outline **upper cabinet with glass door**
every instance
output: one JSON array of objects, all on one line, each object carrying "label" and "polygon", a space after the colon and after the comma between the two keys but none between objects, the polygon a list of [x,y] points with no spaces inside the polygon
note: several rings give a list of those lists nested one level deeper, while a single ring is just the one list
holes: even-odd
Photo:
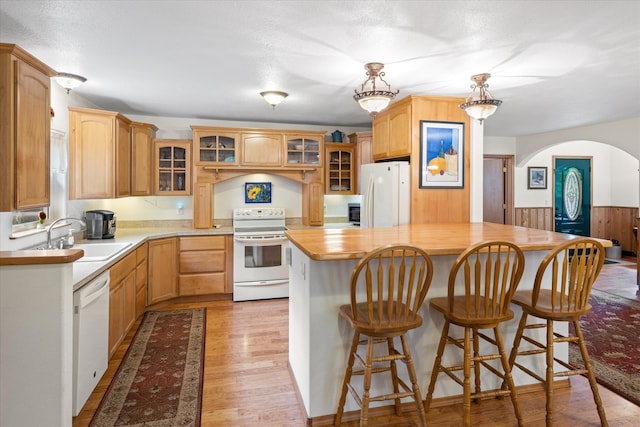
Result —
[{"label": "upper cabinet with glass door", "polygon": [[194,155],[194,165],[215,165],[230,166],[238,164],[238,147],[240,139],[240,133],[230,129],[206,127],[202,126],[191,126],[193,133]]},{"label": "upper cabinet with glass door", "polygon": [[356,194],[355,148],[355,144],[349,143],[325,143],[326,158],[325,173],[325,194]]},{"label": "upper cabinet with glass door", "polygon": [[319,133],[315,134],[286,134],[286,155],[287,167],[303,166],[315,168],[320,168],[322,165],[322,155],[324,134]]},{"label": "upper cabinet with glass door", "polygon": [[191,194],[191,169],[189,165],[191,153],[191,141],[187,140],[154,140],[155,166],[155,182],[154,194],[159,195],[187,195]]}]

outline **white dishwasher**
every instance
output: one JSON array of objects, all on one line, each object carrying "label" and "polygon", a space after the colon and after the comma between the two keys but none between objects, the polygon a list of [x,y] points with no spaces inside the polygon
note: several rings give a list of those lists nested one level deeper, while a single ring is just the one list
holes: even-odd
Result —
[{"label": "white dishwasher", "polygon": [[74,293],[73,380],[73,417],[78,414],[106,370],[108,363],[109,296],[110,273],[106,271]]}]

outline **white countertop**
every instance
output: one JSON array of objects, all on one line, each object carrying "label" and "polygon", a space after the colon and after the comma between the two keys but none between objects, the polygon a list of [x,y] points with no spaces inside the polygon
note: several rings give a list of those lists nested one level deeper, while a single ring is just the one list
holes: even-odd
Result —
[{"label": "white countertop", "polygon": [[118,229],[114,238],[106,240],[88,240],[76,241],[77,244],[83,243],[131,243],[131,245],[117,255],[107,261],[93,262],[89,262],[77,261],[73,263],[73,291],[75,292],[94,278],[133,251],[141,244],[149,240],[168,237],[173,237],[195,235],[224,235],[232,233],[232,227],[223,227],[216,229],[205,229],[201,230],[188,228],[130,228]]}]

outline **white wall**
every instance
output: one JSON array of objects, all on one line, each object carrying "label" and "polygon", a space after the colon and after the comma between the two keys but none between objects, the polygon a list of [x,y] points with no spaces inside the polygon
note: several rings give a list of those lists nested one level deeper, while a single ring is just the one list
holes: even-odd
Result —
[{"label": "white wall", "polygon": [[[592,192],[593,198],[591,203],[595,206],[608,206],[639,207],[640,186],[639,161],[630,154],[616,147],[598,142],[586,141],[568,141],[545,148],[530,156],[525,163],[516,165],[514,173],[514,184],[515,190],[514,201],[515,207],[551,207],[553,202],[553,192],[552,188],[553,176],[553,156],[582,156],[593,157],[592,166]],[[485,154],[517,154],[520,150],[520,140],[515,138],[499,138],[485,137]],[[527,190],[528,170],[529,166],[538,166],[547,167],[548,179],[546,190]]]}]

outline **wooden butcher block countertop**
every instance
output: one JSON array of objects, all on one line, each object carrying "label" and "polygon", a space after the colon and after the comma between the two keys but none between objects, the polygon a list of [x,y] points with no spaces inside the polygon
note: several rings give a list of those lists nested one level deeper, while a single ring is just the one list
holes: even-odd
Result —
[{"label": "wooden butcher block countertop", "polygon": [[[384,228],[309,229],[291,230],[286,231],[289,240],[313,260],[340,260],[361,258],[365,253],[383,245],[397,243],[410,244],[423,248],[431,255],[444,255],[459,254],[472,244],[487,240],[503,240],[513,242],[521,247],[523,251],[548,250],[561,243],[579,236],[529,228],[491,223],[435,223],[433,224],[413,224]],[[611,241],[599,239],[605,247],[611,246]]]}]

